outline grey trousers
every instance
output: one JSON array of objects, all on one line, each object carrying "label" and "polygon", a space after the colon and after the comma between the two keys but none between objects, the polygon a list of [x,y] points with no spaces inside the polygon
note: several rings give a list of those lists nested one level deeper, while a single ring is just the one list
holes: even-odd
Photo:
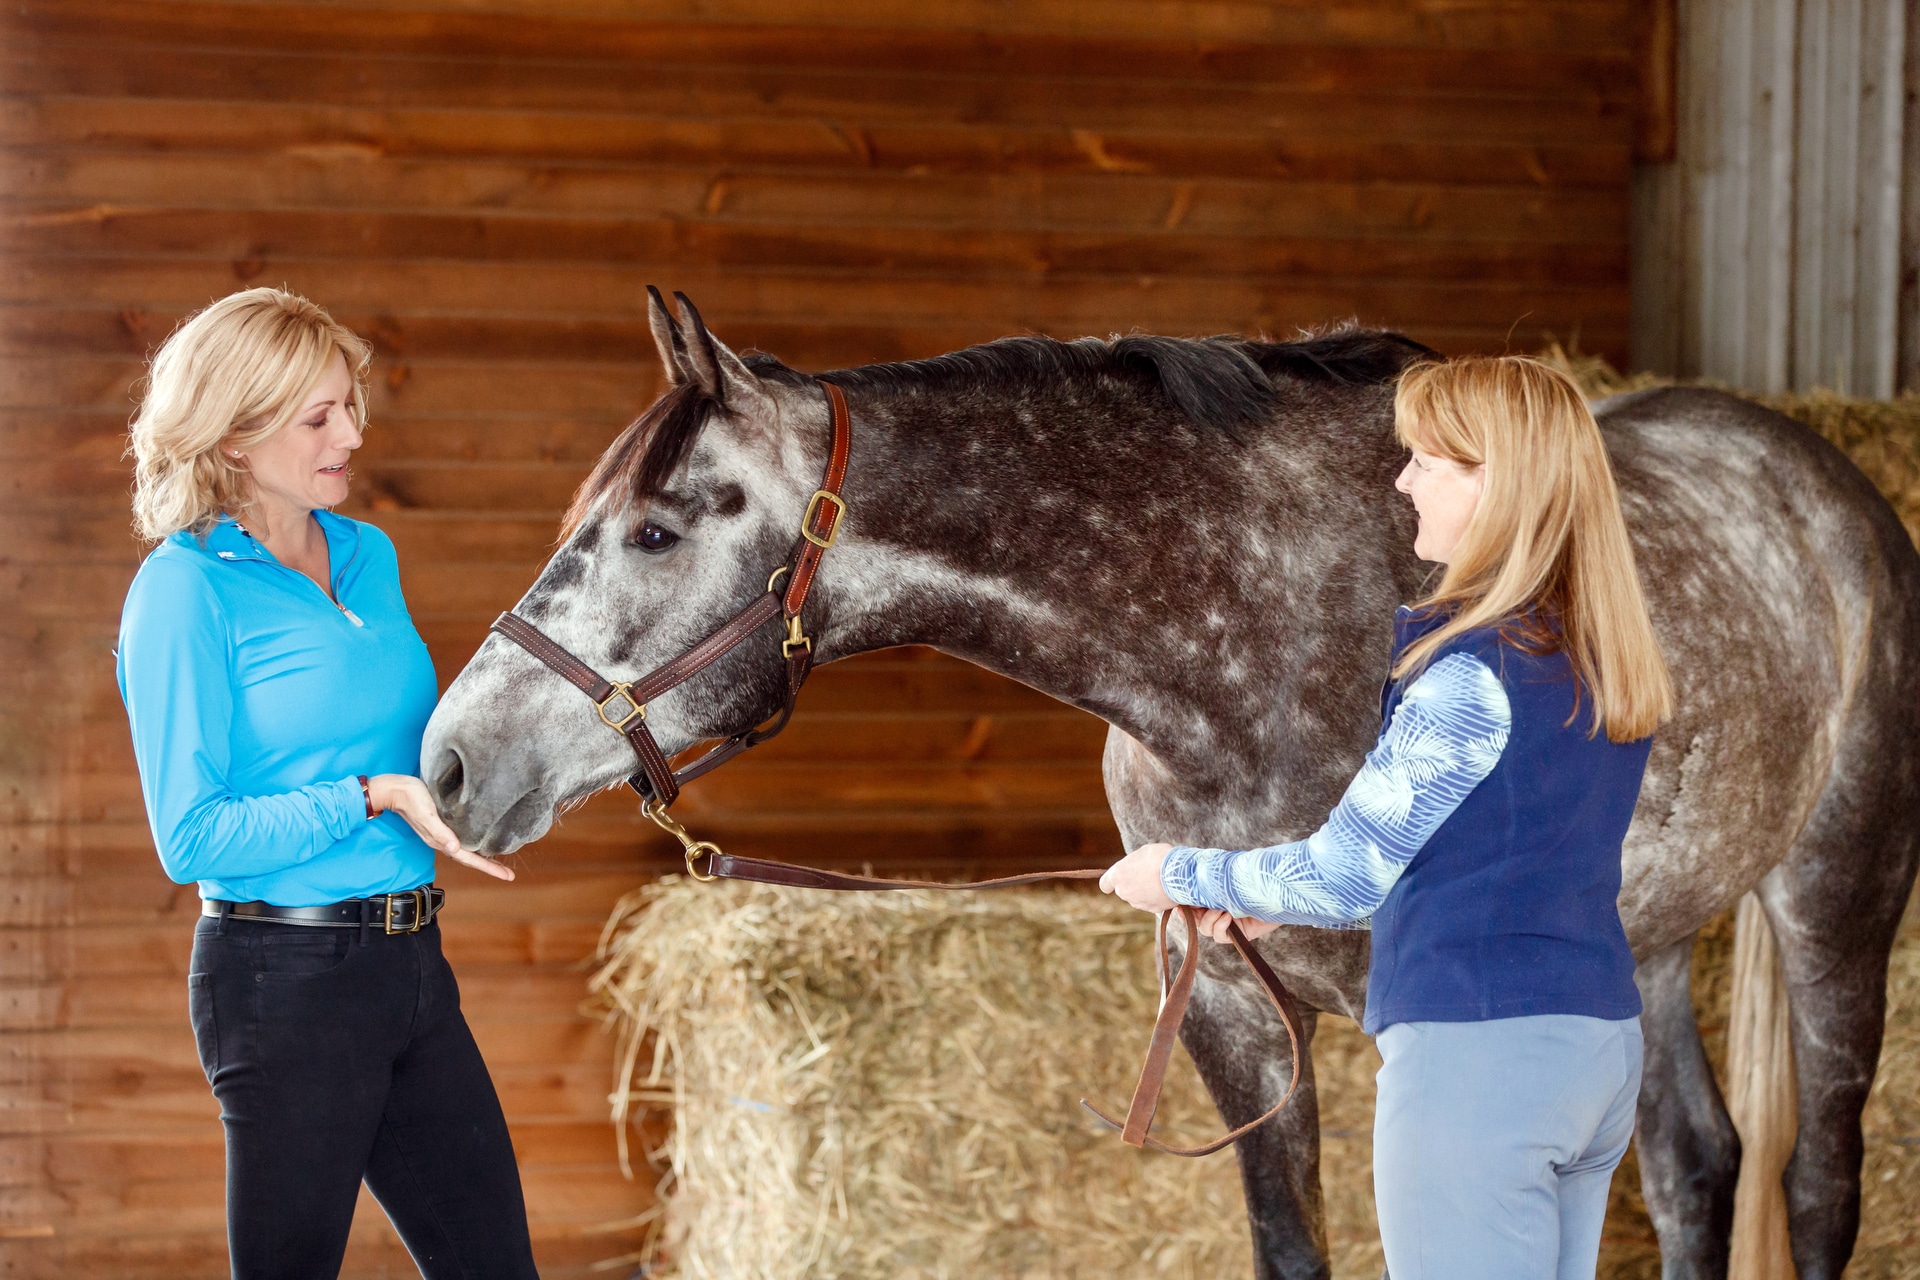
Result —
[{"label": "grey trousers", "polygon": [[1616,1021],[1569,1015],[1543,1015],[1478,1022],[1416,1022],[1391,1025],[1376,1038],[1384,1063],[1377,1076],[1374,1176],[1378,1218],[1390,1277],[1399,1280],[1593,1280],[1611,1176],[1632,1137],[1644,1045],[1638,1018]]}]

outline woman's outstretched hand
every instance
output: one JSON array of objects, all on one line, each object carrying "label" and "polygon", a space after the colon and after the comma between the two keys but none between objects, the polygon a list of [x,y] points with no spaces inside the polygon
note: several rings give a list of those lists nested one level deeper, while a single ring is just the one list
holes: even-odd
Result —
[{"label": "woman's outstretched hand", "polygon": [[458,838],[442,819],[423,782],[418,777],[388,774],[369,778],[366,786],[374,808],[382,812],[389,810],[397,812],[423,840],[437,851],[456,861],[495,878],[510,881],[516,877],[511,869],[480,854],[463,849]]},{"label": "woman's outstretched hand", "polygon": [[1161,881],[1161,866],[1173,847],[1165,843],[1154,843],[1137,848],[1107,870],[1098,883],[1102,892],[1115,894],[1131,905],[1144,911],[1159,912],[1170,910],[1176,905],[1165,893]]}]

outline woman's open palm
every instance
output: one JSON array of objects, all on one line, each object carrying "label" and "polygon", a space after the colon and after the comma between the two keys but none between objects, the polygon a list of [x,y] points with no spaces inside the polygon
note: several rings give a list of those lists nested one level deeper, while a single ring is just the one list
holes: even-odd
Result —
[{"label": "woman's open palm", "polygon": [[423,840],[441,854],[492,877],[508,881],[516,877],[511,869],[483,855],[463,848],[458,838],[441,817],[423,782],[417,777],[389,774],[368,779],[368,793],[375,808],[382,811],[391,810],[399,814]]}]

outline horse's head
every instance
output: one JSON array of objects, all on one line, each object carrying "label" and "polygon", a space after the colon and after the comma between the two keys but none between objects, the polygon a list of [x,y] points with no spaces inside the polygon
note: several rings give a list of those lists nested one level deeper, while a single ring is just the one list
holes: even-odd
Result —
[{"label": "horse's head", "polygon": [[[781,368],[782,377],[762,377],[711,335],[684,294],[677,321],[652,289],[649,316],[670,388],[609,447],[573,501],[556,552],[514,611],[610,680],[632,680],[676,656],[767,589],[769,575],[786,560],[808,500],[820,477],[828,440],[828,408],[819,387]],[[507,853],[546,833],[560,807],[635,773],[636,755],[624,736],[603,724],[592,700],[502,636],[490,635],[450,687],[429,723],[422,748],[422,775],[462,842],[490,854]],[[784,699],[779,628],[774,625],[647,709],[647,725],[669,755],[699,740],[733,733],[776,712]],[[824,601],[807,609],[810,625],[822,614]]]}]

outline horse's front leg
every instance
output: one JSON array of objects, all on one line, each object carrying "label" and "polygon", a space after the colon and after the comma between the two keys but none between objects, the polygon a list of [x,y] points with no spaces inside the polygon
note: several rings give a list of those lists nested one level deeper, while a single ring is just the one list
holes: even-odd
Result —
[{"label": "horse's front leg", "polygon": [[[1302,1011],[1306,1044],[1299,1088],[1288,1108],[1235,1143],[1254,1246],[1254,1274],[1257,1280],[1326,1280],[1330,1275],[1319,1170],[1319,1121],[1310,1047],[1317,1015]],[[1237,1127],[1265,1112],[1285,1089],[1292,1073],[1291,1051],[1284,1029],[1250,979],[1244,982],[1206,977],[1202,972],[1180,1037],[1228,1127]]]}]

